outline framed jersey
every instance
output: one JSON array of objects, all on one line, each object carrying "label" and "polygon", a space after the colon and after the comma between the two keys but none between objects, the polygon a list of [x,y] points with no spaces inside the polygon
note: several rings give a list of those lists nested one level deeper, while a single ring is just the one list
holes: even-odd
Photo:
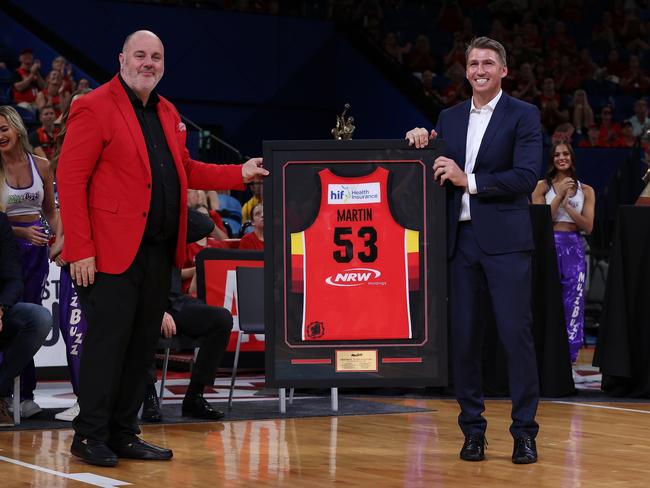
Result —
[{"label": "framed jersey", "polygon": [[433,180],[432,164],[443,148],[441,140],[425,150],[410,149],[406,141],[333,141],[273,141],[264,143],[264,164],[272,174],[264,181],[265,207],[265,265],[266,379],[270,386],[281,387],[444,386],[447,382],[445,191]]}]

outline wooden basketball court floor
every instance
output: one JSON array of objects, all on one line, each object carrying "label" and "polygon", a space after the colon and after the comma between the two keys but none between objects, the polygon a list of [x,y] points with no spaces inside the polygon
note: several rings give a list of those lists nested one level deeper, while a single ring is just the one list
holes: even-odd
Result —
[{"label": "wooden basketball court floor", "polygon": [[434,412],[288,419],[143,426],[143,437],[147,440],[174,449],[174,460],[167,462],[149,462],[122,460],[116,468],[93,467],[69,455],[72,430],[0,432],[0,488],[31,486],[42,487],[122,486],[153,487],[229,487],[244,486],[265,487],[277,486],[317,488],[335,486],[358,487],[550,487],[650,487],[650,403],[617,402],[581,403],[570,398],[540,403],[538,418],[541,428],[537,441],[540,462],[532,465],[511,464],[512,440],[508,432],[510,405],[508,399],[486,401],[488,425],[486,460],[478,463],[463,462],[458,458],[462,437],[456,423],[458,407],[452,399],[371,398],[372,400],[429,408]]}]

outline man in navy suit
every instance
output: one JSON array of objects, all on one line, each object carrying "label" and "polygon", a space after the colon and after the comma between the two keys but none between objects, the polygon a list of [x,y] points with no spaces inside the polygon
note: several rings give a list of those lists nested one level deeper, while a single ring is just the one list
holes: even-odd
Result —
[{"label": "man in navy suit", "polygon": [[531,328],[531,252],[534,246],[527,199],[534,189],[542,158],[540,114],[537,107],[503,94],[501,83],[507,72],[505,48],[498,42],[486,37],[473,39],[467,49],[466,76],[472,88],[472,98],[440,113],[436,129],[430,132],[417,127],[405,134],[411,145],[424,148],[430,139],[439,137],[445,140],[444,155],[437,158],[433,166],[435,179],[447,188],[449,278],[453,382],[461,411],[458,422],[466,439],[459,456],[466,461],[479,461],[484,459],[486,421],[482,414],[484,410],[481,375],[481,354],[483,318],[480,311],[481,289],[489,290],[500,338],[507,352],[509,385],[512,402],[512,423],[510,429],[514,442],[512,461],[517,464],[535,463],[537,459],[535,439],[539,427],[535,420],[539,394],[536,360]]}]

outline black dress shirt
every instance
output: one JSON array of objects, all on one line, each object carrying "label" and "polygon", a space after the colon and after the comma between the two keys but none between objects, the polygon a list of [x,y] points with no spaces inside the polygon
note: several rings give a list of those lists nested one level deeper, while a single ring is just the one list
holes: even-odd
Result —
[{"label": "black dress shirt", "polygon": [[119,79],[127,94],[132,104],[144,137],[147,149],[152,178],[152,186],[151,199],[143,241],[151,243],[170,242],[170,246],[174,245],[177,237],[180,207],[180,186],[177,171],[156,109],[160,99],[155,91],[151,93],[145,106],[142,102],[125,82],[120,75]]}]

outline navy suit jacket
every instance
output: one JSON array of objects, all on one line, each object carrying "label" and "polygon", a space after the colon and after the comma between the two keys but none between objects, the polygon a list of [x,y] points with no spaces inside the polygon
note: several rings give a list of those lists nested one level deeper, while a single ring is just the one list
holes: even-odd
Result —
[{"label": "navy suit jacket", "polygon": [[[534,247],[528,206],[529,198],[536,185],[542,161],[542,134],[539,110],[534,106],[503,93],[493,113],[480,145],[473,172],[476,180],[477,194],[470,194],[470,209],[473,227],[480,248],[487,254],[500,254],[530,250]],[[471,99],[443,111],[439,117],[436,132],[445,142],[444,156],[452,159],[464,170],[466,159],[466,145]],[[455,250],[458,222],[461,206],[461,199],[464,189],[447,183],[448,257],[452,256]]]}]

